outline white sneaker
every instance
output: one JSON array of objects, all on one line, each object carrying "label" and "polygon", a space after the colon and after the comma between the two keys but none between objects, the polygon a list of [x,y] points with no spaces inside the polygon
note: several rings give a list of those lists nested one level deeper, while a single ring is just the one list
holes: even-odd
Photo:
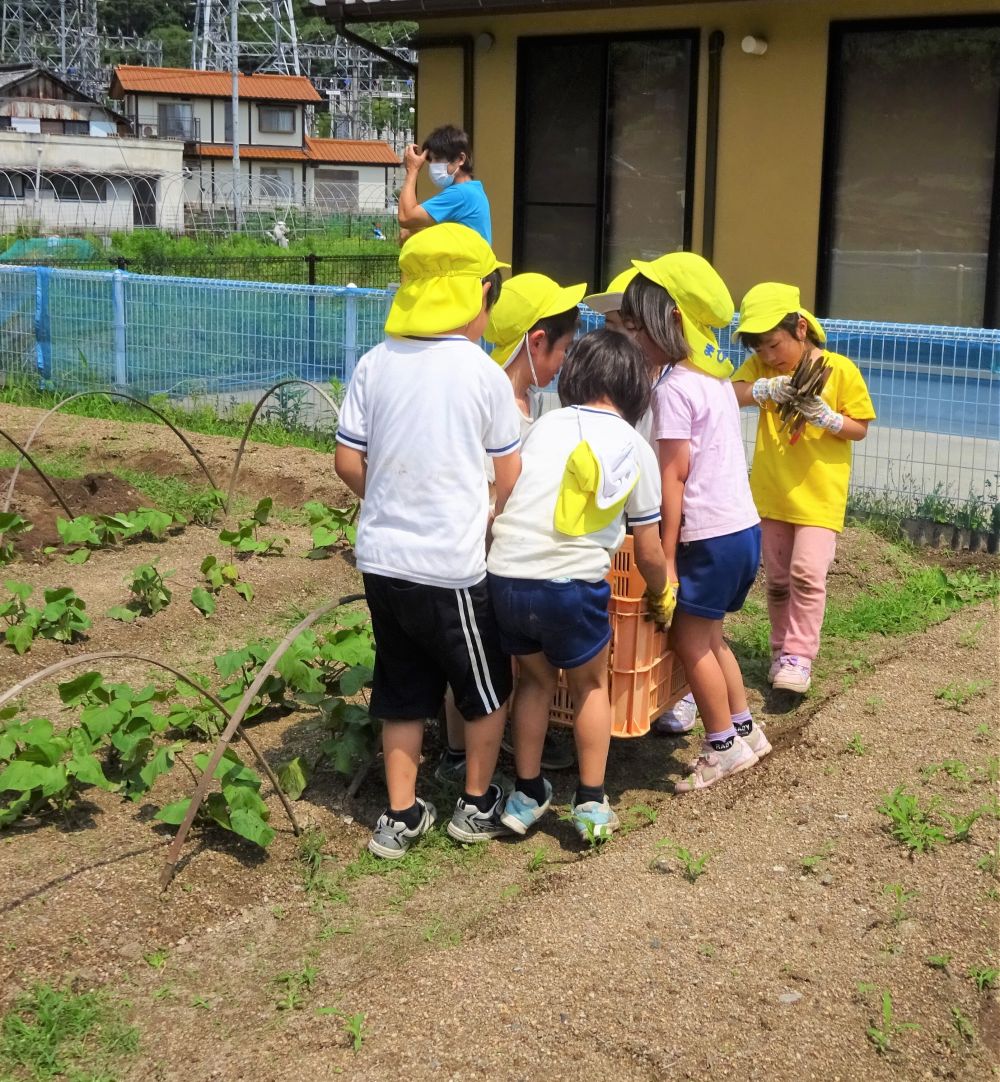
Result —
[{"label": "white sneaker", "polygon": [[756,764],[758,757],[744,739],[737,734],[730,748],[722,751],[717,750],[706,740],[699,756],[692,765],[690,773],[684,778],[675,783],[675,792],[684,793],[706,788],[731,775],[742,771]]},{"label": "white sneaker", "polygon": [[795,655],[782,655],[779,660],[779,668],[772,682],[773,689],[790,691],[800,694],[805,694],[811,686],[811,660]]},{"label": "white sneaker", "polygon": [[652,722],[650,728],[652,732],[658,735],[681,735],[691,731],[695,727],[698,710],[693,696],[689,693],[679,700],[674,706]]},{"label": "white sneaker", "polygon": [[742,738],[747,744],[757,757],[758,760],[770,753],[773,749],[764,732],[762,724],[758,721],[754,721],[753,726],[748,734]]}]

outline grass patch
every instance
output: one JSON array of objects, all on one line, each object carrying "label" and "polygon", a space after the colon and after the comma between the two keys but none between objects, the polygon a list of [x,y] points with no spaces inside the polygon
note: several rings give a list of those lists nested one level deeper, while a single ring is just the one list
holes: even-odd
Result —
[{"label": "grass patch", "polygon": [[[77,453],[67,452],[41,457],[32,454],[33,459],[47,475],[54,478],[73,479],[83,476],[87,471],[83,456],[87,453],[87,448],[81,448]],[[0,469],[14,468],[19,460],[23,461],[19,453],[11,449],[0,450]],[[33,472],[28,464],[24,462],[21,473],[29,473]]]},{"label": "grass patch", "polygon": [[76,1082],[107,1082],[117,1074],[110,1071],[118,1060],[136,1053],[138,1046],[138,1031],[121,1019],[122,1006],[113,1002],[101,991],[79,993],[40,983],[21,995],[0,1022],[0,1077],[13,1082],[40,1080],[68,1076]]}]

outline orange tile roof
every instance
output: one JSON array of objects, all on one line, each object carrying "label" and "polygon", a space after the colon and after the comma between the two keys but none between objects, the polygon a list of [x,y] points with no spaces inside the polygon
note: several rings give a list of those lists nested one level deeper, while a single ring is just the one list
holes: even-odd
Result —
[{"label": "orange tile roof", "polygon": [[399,166],[401,163],[387,143],[380,141],[311,138],[306,136],[306,146],[309,158],[318,162],[352,164],[369,164]]},{"label": "orange tile roof", "polygon": [[[109,96],[116,99],[127,93],[153,93],[226,98],[230,97],[232,89],[231,75],[227,72],[172,68],[159,68],[130,65],[120,65],[115,68]],[[323,101],[322,97],[305,76],[273,74],[239,75],[239,93],[241,98],[256,100],[313,103]]]},{"label": "orange tile roof", "polygon": [[[310,160],[308,154],[302,148],[245,145],[240,144],[240,158],[244,160],[252,160],[306,161]],[[232,159],[232,146],[223,144],[198,144],[195,156],[199,157]]]}]

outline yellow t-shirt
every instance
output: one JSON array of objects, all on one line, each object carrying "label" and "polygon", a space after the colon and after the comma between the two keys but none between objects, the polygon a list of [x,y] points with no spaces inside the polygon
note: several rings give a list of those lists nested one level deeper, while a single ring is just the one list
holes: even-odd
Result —
[{"label": "yellow t-shirt", "polygon": [[[783,432],[775,404],[768,403],[760,411],[750,483],[759,516],[800,525],[821,526],[840,532],[844,524],[852,457],[852,443],[808,423],[797,442],[791,446],[787,430]],[[864,379],[856,365],[845,356],[828,352],[823,355],[832,371],[821,397],[836,411],[857,420],[873,420],[876,415]],[[759,378],[781,375],[776,369],[766,365],[754,354],[731,376],[732,380],[753,383]]]}]

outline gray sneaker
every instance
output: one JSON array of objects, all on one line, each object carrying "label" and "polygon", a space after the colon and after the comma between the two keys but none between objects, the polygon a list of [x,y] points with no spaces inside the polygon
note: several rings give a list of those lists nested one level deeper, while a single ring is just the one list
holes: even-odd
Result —
[{"label": "gray sneaker", "polygon": [[466,768],[466,757],[454,757],[446,751],[442,755],[434,772],[434,778],[443,785],[455,787],[464,787]]},{"label": "gray sneaker", "polygon": [[473,843],[487,840],[509,834],[510,830],[501,821],[505,806],[504,792],[498,785],[492,784],[488,791],[494,799],[490,808],[484,812],[479,810],[475,804],[466,804],[462,798],[458,799],[454,813],[446,828],[449,835],[456,840],[465,843]]},{"label": "gray sneaker", "polygon": [[375,856],[388,860],[398,859],[404,856],[413,842],[428,832],[433,826],[436,820],[436,810],[433,804],[417,798],[416,802],[423,808],[423,814],[416,828],[410,830],[405,824],[390,817],[388,810],[380,816],[367,848]]}]

